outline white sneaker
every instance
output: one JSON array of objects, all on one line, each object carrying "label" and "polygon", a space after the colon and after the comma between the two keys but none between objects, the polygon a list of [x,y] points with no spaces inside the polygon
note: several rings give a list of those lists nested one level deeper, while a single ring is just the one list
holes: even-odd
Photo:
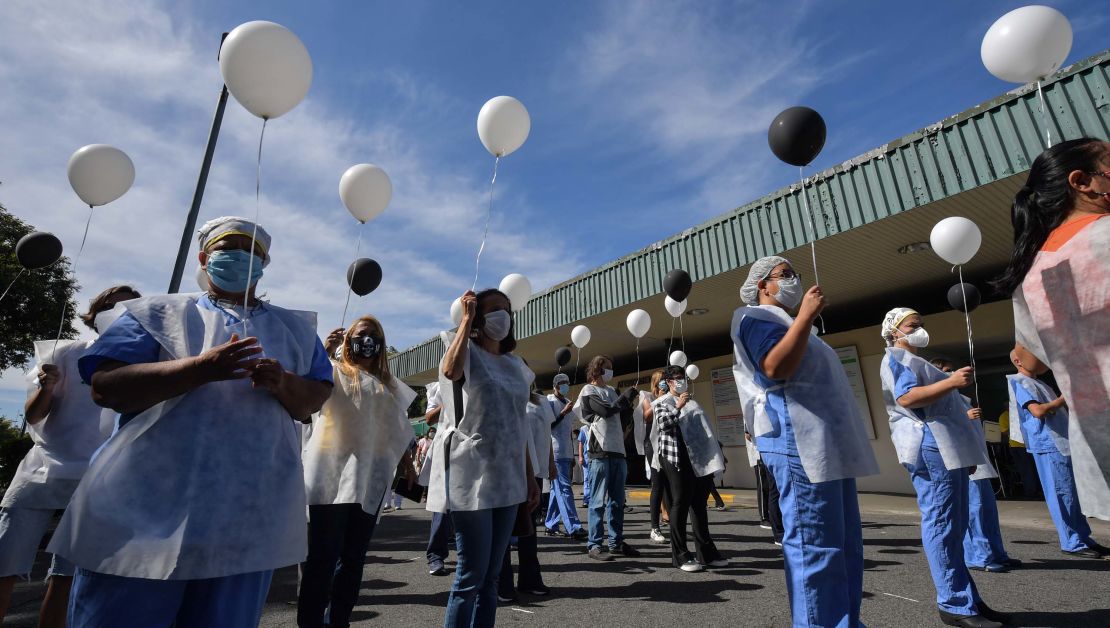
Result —
[{"label": "white sneaker", "polygon": [[652,543],[660,544],[664,544],[668,543],[668,539],[661,533],[659,529],[653,528],[650,533],[650,539]]},{"label": "white sneaker", "polygon": [[766,529],[768,530],[772,529],[770,524],[760,523],[759,526],[762,529]]},{"label": "white sneaker", "polygon": [[694,560],[691,560],[681,565],[680,569],[686,572],[694,573],[695,572],[700,572],[704,570],[704,568],[701,564]]},{"label": "white sneaker", "polygon": [[774,545],[781,547],[783,546],[782,542],[776,540],[775,542],[774,540]]}]

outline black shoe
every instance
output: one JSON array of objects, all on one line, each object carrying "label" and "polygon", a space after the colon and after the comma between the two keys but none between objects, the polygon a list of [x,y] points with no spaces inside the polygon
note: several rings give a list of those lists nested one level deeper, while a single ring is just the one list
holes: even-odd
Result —
[{"label": "black shoe", "polygon": [[1090,548],[1086,548],[1076,551],[1067,551],[1061,550],[1063,554],[1078,558],[1095,559],[1102,559],[1104,555],[1096,549]]},{"label": "black shoe", "polygon": [[609,548],[610,555],[629,557],[640,557],[640,552],[625,542],[622,542],[620,546],[613,548]]},{"label": "black shoe", "polygon": [[443,561],[438,560],[428,563],[428,571],[429,575],[438,576],[442,576],[447,575],[447,571],[444,565]]},{"label": "black shoe", "polygon": [[998,622],[1004,625],[1009,625],[1013,620],[1012,615],[994,610],[989,607],[981,600],[975,604],[979,615],[992,621]]},{"label": "black shoe", "polygon": [[1103,559],[1110,559],[1110,549],[1097,543],[1093,541],[1088,541],[1089,548],[1099,553]]},{"label": "black shoe", "polygon": [[550,589],[541,583],[533,586],[526,586],[518,587],[518,591],[525,594],[535,596],[541,596],[541,597],[550,595]]},{"label": "black shoe", "polygon": [[600,547],[596,547],[588,550],[588,557],[592,559],[605,562],[613,560],[613,556],[609,554],[604,553]]},{"label": "black shoe", "polygon": [[1013,568],[1019,567],[1023,564],[1021,560],[1013,558],[1007,558],[1001,563],[1008,567]]},{"label": "black shoe", "polygon": [[567,537],[567,535],[559,529],[545,528],[545,535],[549,537]]},{"label": "black shoe", "polygon": [[988,619],[980,615],[958,615],[937,609],[941,620],[945,625],[954,626],[961,628],[1003,628],[1002,624]]},{"label": "black shoe", "polygon": [[626,506],[624,509],[624,513],[630,514],[634,512],[634,507],[630,506]]},{"label": "black shoe", "polygon": [[498,602],[505,604],[511,603],[515,603],[517,600],[515,593],[505,594],[498,592],[497,595]]},{"label": "black shoe", "polygon": [[588,533],[582,528],[580,528],[574,532],[570,536],[570,538],[578,541],[582,541],[588,539]]}]

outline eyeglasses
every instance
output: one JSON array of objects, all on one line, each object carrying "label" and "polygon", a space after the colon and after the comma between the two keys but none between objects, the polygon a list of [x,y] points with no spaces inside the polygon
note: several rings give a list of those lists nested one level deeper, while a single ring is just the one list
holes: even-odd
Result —
[{"label": "eyeglasses", "polygon": [[770,280],[774,280],[783,279],[790,280],[796,278],[801,279],[801,275],[793,270],[789,269],[785,269],[779,275],[770,275],[765,279]]},{"label": "eyeglasses", "polygon": [[1087,173],[1093,176],[1101,176],[1103,177],[1110,178],[1110,171],[1095,171]]}]

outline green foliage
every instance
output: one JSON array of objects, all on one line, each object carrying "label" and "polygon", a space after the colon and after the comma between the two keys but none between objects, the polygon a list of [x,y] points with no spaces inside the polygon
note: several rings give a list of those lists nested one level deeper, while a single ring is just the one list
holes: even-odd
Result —
[{"label": "green foliage", "polygon": [[[74,299],[78,286],[71,273],[69,260],[63,256],[58,262],[46,268],[22,273],[0,305],[0,370],[22,367],[33,357],[33,341],[51,339],[57,335],[63,303],[68,303],[66,321],[62,331],[62,338],[75,338],[78,332],[73,323],[77,305]],[[7,209],[0,205],[0,292],[22,271],[15,255],[15,247],[21,237],[35,230],[32,226],[9,213]]]},{"label": "green foliage", "polygon": [[20,429],[4,417],[0,417],[0,494],[6,490],[19,464],[33,444],[31,438],[25,434],[20,434]]},{"label": "green foliage", "polygon": [[427,392],[425,387],[421,386],[416,386],[412,389],[418,394],[408,408],[407,415],[410,419],[417,418],[422,418],[426,412],[427,400]]}]

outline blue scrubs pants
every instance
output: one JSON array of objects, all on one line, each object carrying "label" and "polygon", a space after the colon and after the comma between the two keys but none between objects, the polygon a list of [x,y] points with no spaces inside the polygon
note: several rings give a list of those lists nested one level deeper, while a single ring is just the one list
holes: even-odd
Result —
[{"label": "blue scrubs pants", "polygon": [[555,459],[557,475],[553,478],[545,524],[546,529],[555,529],[561,522],[566,533],[572,534],[583,527],[577,515],[572,487],[572,459]]},{"label": "blue scrubs pants", "polygon": [[1080,551],[1089,547],[1091,530],[1087,521],[1081,510],[1070,457],[1065,456],[1057,452],[1033,454],[1049,512],[1057,529],[1061,550],[1071,552]]},{"label": "blue scrubs pants", "polygon": [[963,542],[965,564],[971,567],[984,567],[990,564],[1000,564],[1009,559],[1003,544],[996,501],[992,484],[990,479],[969,480],[969,524]]},{"label": "blue scrubs pants", "polygon": [[592,549],[599,546],[606,540],[604,526],[608,526],[608,548],[613,549],[623,544],[623,523],[627,461],[622,457],[602,457],[590,460],[589,486],[590,490],[587,548]]},{"label": "blue scrubs pants", "polygon": [[273,571],[263,571],[216,578],[193,580],[156,580],[109,575],[78,568],[71,589],[67,622],[69,626],[84,628],[115,628],[126,626],[193,628],[239,628],[258,625],[271,581]]},{"label": "blue scrubs pants", "polygon": [[863,568],[862,529],[854,478],[816,483],[810,482],[797,456],[761,452],[761,458],[772,475],[779,490],[779,505],[782,513],[784,532],[783,541],[785,572],[794,627],[820,626],[825,627],[857,628],[863,626],[859,618],[862,598]]},{"label": "blue scrubs pants", "polygon": [[968,527],[968,493],[969,475],[967,467],[950,471],[946,469],[939,450],[922,447],[919,465],[910,471],[922,517],[922,541],[936,591],[938,608],[947,612],[960,615],[977,615],[978,595],[964,560],[962,540]]}]

